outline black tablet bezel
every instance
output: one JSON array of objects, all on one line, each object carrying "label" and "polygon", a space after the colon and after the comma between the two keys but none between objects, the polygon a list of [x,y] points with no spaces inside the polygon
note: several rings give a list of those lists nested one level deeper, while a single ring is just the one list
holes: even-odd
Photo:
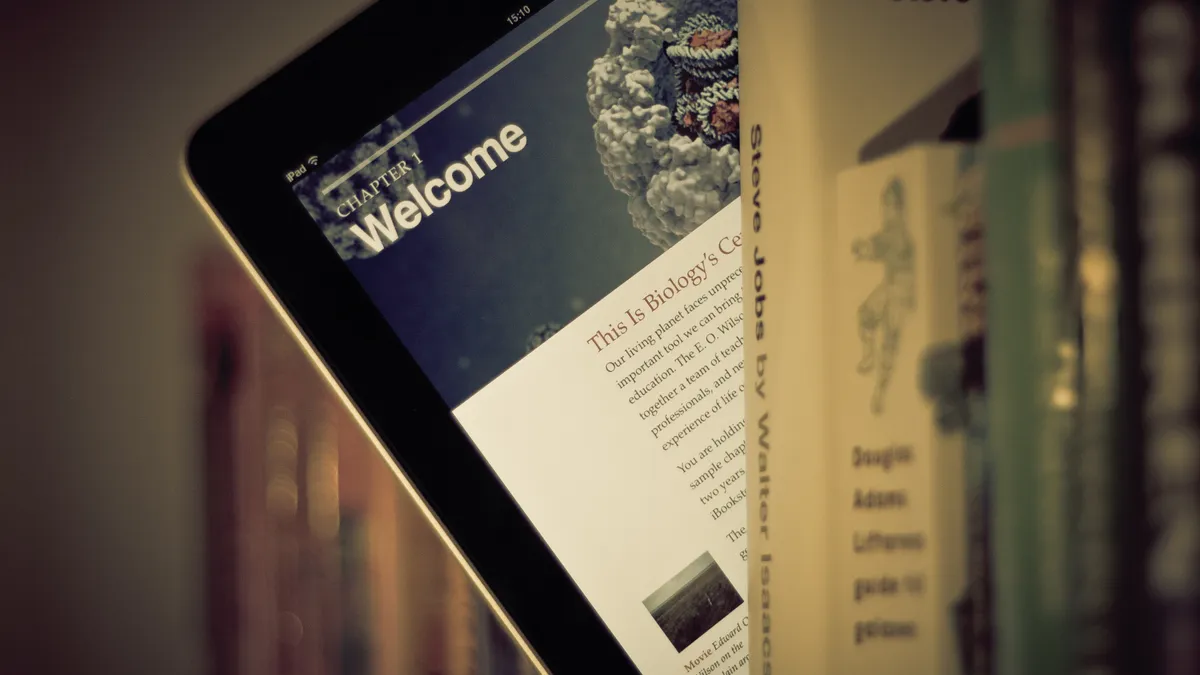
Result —
[{"label": "black tablet bezel", "polygon": [[[251,272],[266,288],[311,349],[318,366],[327,371],[431,511],[435,527],[442,527],[520,634],[551,672],[637,673],[635,666],[450,414],[449,409],[291,191],[284,174],[314,155],[321,159],[339,153],[513,29],[507,18],[518,7],[529,6],[534,14],[552,3],[547,0],[517,0],[508,4],[478,0],[451,0],[439,3],[379,2],[366,9],[204,122],[191,137],[184,160],[186,177]],[[347,73],[362,73],[353,81]],[[352,86],[353,96],[341,95]]]}]

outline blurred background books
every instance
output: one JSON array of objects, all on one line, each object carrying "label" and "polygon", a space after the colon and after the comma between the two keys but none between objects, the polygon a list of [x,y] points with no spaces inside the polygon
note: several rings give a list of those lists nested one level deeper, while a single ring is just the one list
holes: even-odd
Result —
[{"label": "blurred background books", "polygon": [[5,534],[0,563],[0,667],[2,675],[202,675],[522,673],[523,665],[438,539],[340,410],[229,254],[181,178],[182,149],[198,121],[368,3],[364,0],[275,0],[154,3],[143,0],[5,2],[0,28],[1,137],[6,159],[0,166],[1,228],[15,244],[0,248],[0,348],[5,360],[0,412],[0,527]]},{"label": "blurred background books", "polygon": [[206,613],[212,675],[515,675],[534,672],[495,619],[450,553],[232,256],[218,248],[203,256],[196,275],[196,306],[202,364]]}]

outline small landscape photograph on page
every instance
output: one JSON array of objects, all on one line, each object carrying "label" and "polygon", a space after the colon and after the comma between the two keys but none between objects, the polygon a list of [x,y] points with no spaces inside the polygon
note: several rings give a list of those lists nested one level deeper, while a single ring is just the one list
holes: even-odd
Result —
[{"label": "small landscape photograph on page", "polygon": [[676,650],[682,652],[711,628],[743,604],[743,599],[710,554],[706,552],[665,583],[642,602]]}]

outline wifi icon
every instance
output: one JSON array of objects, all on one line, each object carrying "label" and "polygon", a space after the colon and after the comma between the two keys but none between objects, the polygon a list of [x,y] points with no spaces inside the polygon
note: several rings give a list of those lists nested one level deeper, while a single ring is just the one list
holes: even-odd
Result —
[{"label": "wifi icon", "polygon": [[318,160],[317,156],[311,156],[306,160],[309,165],[314,167],[318,165]]}]

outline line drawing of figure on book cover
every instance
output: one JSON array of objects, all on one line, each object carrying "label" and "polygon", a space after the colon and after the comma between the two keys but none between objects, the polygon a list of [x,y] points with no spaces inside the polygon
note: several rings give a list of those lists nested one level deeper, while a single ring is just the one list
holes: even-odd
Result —
[{"label": "line drawing of figure on book cover", "polygon": [[883,279],[860,305],[857,313],[858,329],[863,351],[857,370],[863,376],[874,375],[875,384],[870,402],[871,412],[877,416],[883,414],[885,397],[894,367],[904,322],[916,307],[915,268],[915,246],[908,229],[905,208],[905,184],[899,177],[893,177],[883,190],[881,200],[881,224],[879,230],[868,237],[855,239],[850,249],[856,261],[879,263],[883,268]]}]

